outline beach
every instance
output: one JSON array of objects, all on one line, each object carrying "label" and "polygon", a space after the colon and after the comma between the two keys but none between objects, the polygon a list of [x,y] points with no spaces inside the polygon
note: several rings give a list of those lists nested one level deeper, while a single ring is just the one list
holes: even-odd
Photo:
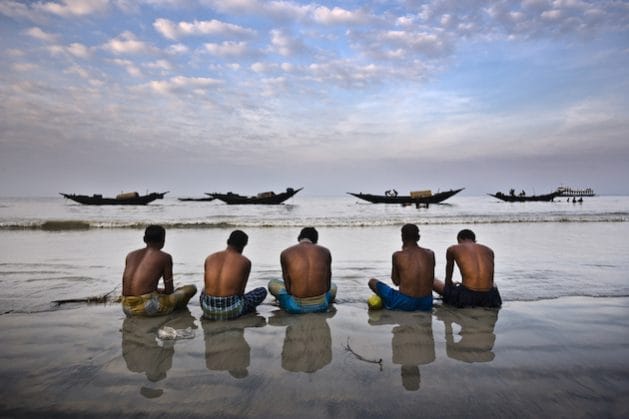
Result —
[{"label": "beach", "polygon": [[[0,352],[0,371],[4,384],[0,389],[0,417],[410,417],[627,417],[629,410],[629,285],[626,272],[629,228],[628,197],[596,197],[578,206],[562,202],[529,205],[501,204],[484,197],[455,197],[450,204],[421,209],[358,204],[347,198],[303,197],[288,205],[270,208],[230,207],[214,203],[190,204],[173,200],[130,209],[79,206],[56,199],[0,199],[0,327],[4,334]],[[117,302],[125,254],[142,245],[143,227],[156,221],[167,227],[166,250],[174,256],[175,285],[190,283],[201,286],[204,259],[209,253],[224,248],[229,231],[242,227],[251,237],[244,253],[254,263],[247,289],[264,285],[280,275],[279,252],[295,242],[301,226],[314,225],[320,231],[320,243],[331,249],[333,278],[339,289],[336,305],[329,313],[292,316],[280,311],[270,295],[254,314],[234,321],[214,322],[202,320],[197,293],[186,310],[161,318],[126,318]],[[418,223],[422,237],[419,244],[435,250],[437,277],[444,277],[445,251],[461,228],[472,227],[480,241],[496,251],[496,281],[504,301],[501,310],[453,309],[436,300],[432,313],[408,313],[367,310],[367,281],[371,276],[389,282],[391,253],[400,248],[400,226],[405,222]],[[84,298],[108,294],[108,302],[55,304],[56,300]],[[185,334],[176,340],[158,338],[166,326]]]},{"label": "beach", "polygon": [[[163,318],[126,319],[118,305],[82,305],[38,314],[7,314],[0,317],[3,343],[0,353],[0,371],[5,381],[1,389],[0,417],[273,417],[482,417],[626,417],[629,412],[629,345],[628,298],[567,297],[546,301],[506,303],[501,310],[455,309],[437,303],[432,313],[407,313],[387,311],[369,311],[362,304],[338,304],[332,313],[289,316],[268,302],[259,307],[258,314],[227,322],[201,321],[198,306]],[[191,339],[159,340],[156,332],[165,325],[178,329],[192,328],[194,335]]]}]

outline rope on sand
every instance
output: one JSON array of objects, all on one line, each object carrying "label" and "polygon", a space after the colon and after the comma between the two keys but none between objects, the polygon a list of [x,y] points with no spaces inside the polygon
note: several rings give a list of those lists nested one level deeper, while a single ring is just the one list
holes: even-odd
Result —
[{"label": "rope on sand", "polygon": [[382,358],[376,359],[378,360],[372,359],[368,359],[355,352],[352,348],[351,348],[349,340],[350,342],[349,336],[347,339],[347,343],[344,347],[344,349],[354,355],[358,360],[379,365],[381,370],[382,370],[382,365],[383,361]]},{"label": "rope on sand", "polygon": [[109,296],[113,293],[119,288],[115,287],[114,289],[104,294],[100,295],[81,298],[65,299],[51,301],[58,306],[69,303],[105,303],[113,301],[115,302],[118,299],[114,300]]}]

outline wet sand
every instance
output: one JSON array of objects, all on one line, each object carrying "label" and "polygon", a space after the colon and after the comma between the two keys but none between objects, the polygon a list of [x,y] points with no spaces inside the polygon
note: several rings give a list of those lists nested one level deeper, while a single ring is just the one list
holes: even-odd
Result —
[{"label": "wet sand", "polygon": [[[201,321],[199,305],[161,319],[125,318],[118,305],[78,305],[50,312],[29,314],[10,313],[0,316],[3,338],[0,347],[0,417],[310,417],[362,418],[367,417],[629,417],[629,298],[567,297],[555,300],[506,303],[500,311],[477,309],[458,310],[437,304],[431,313],[369,312],[364,304],[338,304],[332,313],[289,316],[267,302],[259,308],[258,314],[229,322]],[[195,337],[173,341],[157,339],[157,331],[166,325],[177,329],[191,328]]]}]

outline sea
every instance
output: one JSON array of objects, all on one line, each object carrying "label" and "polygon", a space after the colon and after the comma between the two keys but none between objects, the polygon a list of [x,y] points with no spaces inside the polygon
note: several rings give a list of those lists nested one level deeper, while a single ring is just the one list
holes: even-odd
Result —
[{"label": "sea", "polygon": [[[173,256],[175,285],[192,283],[202,288],[204,259],[211,253],[225,248],[228,235],[233,229],[241,229],[249,235],[249,243],[243,252],[252,262],[252,270],[247,288],[265,286],[270,279],[282,277],[278,254],[285,248],[295,244],[301,227],[314,226],[319,232],[319,243],[331,250],[333,278],[338,287],[337,304],[364,305],[371,293],[366,283],[371,277],[390,282],[391,254],[401,248],[400,229],[404,223],[416,223],[420,229],[420,245],[432,249],[436,256],[436,277],[443,279],[446,248],[455,243],[457,232],[464,228],[473,229],[479,241],[495,251],[495,281],[506,305],[513,301],[535,301],[570,296],[614,297],[629,295],[629,196],[587,196],[581,204],[560,197],[553,202],[505,203],[488,196],[456,196],[441,204],[423,207],[371,204],[350,196],[311,196],[299,194],[282,205],[227,205],[219,201],[203,202],[180,201],[172,195],[145,206],[85,206],[60,197],[24,198],[0,198],[0,313],[17,312],[26,313],[65,309],[54,301],[108,295],[119,296],[126,253],[144,246],[142,239],[144,228],[150,224],[161,224],[167,231],[165,250]],[[190,305],[199,305],[195,297]]]}]

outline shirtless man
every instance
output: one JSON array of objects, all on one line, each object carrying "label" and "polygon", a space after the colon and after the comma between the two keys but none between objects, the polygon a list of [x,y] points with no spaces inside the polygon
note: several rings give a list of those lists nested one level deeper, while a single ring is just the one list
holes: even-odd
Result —
[{"label": "shirtless man", "polygon": [[200,304],[205,318],[213,320],[224,320],[233,319],[255,311],[256,307],[265,299],[267,292],[265,288],[259,287],[245,294],[245,289],[251,269],[251,261],[241,254],[248,242],[248,235],[240,230],[235,230],[229,236],[226,249],[209,255],[205,261],[204,288],[200,296]]},{"label": "shirtless man", "polygon": [[[484,307],[500,307],[502,302],[498,289],[494,284],[494,253],[489,247],[476,243],[475,235],[471,230],[465,229],[459,232],[457,236],[458,244],[448,247],[446,254],[446,272],[445,283],[439,280],[434,281],[433,290],[443,296],[443,302],[460,308],[477,306]],[[459,269],[462,280],[461,284],[452,282],[453,271],[455,261]]]},{"label": "shirtless man", "polygon": [[[127,316],[139,315],[154,316],[168,314],[177,309],[185,307],[190,299],[196,292],[196,287],[192,285],[187,285],[174,289],[173,283],[172,258],[170,254],[162,251],[165,241],[165,231],[163,227],[156,225],[150,225],[145,229],[144,240],[147,247],[130,252],[127,256],[123,275],[122,308]],[[163,278],[164,289],[158,289],[159,278]]]},{"label": "shirtless man", "polygon": [[317,244],[318,238],[318,231],[312,227],[307,227],[302,229],[298,237],[299,243],[284,250],[280,256],[283,277],[284,281],[272,279],[268,286],[269,290],[278,300],[281,308],[290,313],[327,312],[330,303],[335,299],[337,288],[331,281],[331,255],[328,249]]},{"label": "shirtless man", "polygon": [[435,257],[432,250],[420,247],[418,243],[420,236],[418,227],[413,224],[406,224],[401,228],[402,250],[393,253],[391,279],[393,283],[399,287],[399,292],[374,278],[370,279],[368,285],[376,294],[382,298],[384,307],[393,310],[415,311],[419,310],[428,311],[432,310],[432,292],[434,277]]}]

